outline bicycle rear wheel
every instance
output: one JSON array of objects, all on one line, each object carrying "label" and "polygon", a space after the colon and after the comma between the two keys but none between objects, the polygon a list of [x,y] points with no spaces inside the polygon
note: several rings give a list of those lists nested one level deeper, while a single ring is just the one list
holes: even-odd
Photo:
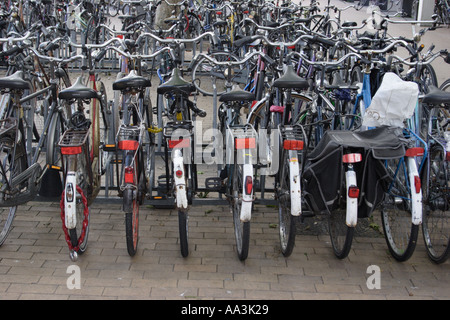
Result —
[{"label": "bicycle rear wheel", "polygon": [[[132,256],[136,255],[139,237],[139,192],[138,188],[139,184],[138,182],[139,172],[138,168],[139,164],[137,162],[138,156],[135,157],[135,150],[131,151],[125,151],[124,162],[124,175],[133,175],[133,183],[125,182],[128,184],[123,192],[123,209],[125,212],[125,221],[126,241],[128,254]],[[129,172],[130,168],[132,168],[133,172]],[[125,179],[130,179],[126,177]]]},{"label": "bicycle rear wheel", "polygon": [[[76,219],[77,223],[75,228],[67,230],[65,226],[64,217],[65,214],[64,211],[61,214],[63,218],[63,227],[66,232],[66,241],[70,242],[72,249],[78,254],[83,254],[87,248],[89,229],[90,211],[87,203],[87,199],[85,193],[80,186],[77,185],[75,189],[76,203]],[[61,208],[64,210],[65,194],[63,191],[61,202]]]},{"label": "bicycle rear wheel", "polygon": [[352,244],[354,232],[355,227],[350,227],[346,225],[347,203],[347,191],[346,178],[344,174],[342,174],[342,181],[340,191],[338,195],[338,199],[328,219],[329,231],[331,242],[335,256],[340,259],[343,259],[347,257],[350,251]]},{"label": "bicycle rear wheel", "polygon": [[230,192],[231,198],[230,209],[233,216],[233,220],[236,242],[238,256],[241,261],[245,260],[248,256],[250,236],[250,221],[241,221],[240,217],[242,206],[243,175],[243,164],[237,164],[237,160],[235,160],[234,166],[230,166],[232,171],[231,178],[231,188]]},{"label": "bicycle rear wheel", "polygon": [[[27,168],[26,161],[25,147],[22,142],[18,144],[15,153],[15,160],[12,162],[11,160],[13,156],[14,148],[13,140],[9,137],[3,136],[5,137],[0,138],[0,160],[5,174],[0,175],[0,181],[1,185],[7,183],[12,177],[16,176]],[[4,243],[11,229],[13,220],[17,210],[17,205],[12,207],[4,207],[0,208],[0,246]]]},{"label": "bicycle rear wheel", "polygon": [[406,261],[411,257],[415,249],[417,241],[419,226],[412,223],[412,203],[411,198],[413,192],[408,179],[408,169],[405,162],[405,158],[386,160],[386,169],[392,180],[382,204],[381,214],[384,233],[389,250],[392,256],[399,261]]},{"label": "bicycle rear wheel", "polygon": [[280,164],[278,187],[277,193],[278,209],[279,225],[281,249],[283,256],[287,257],[291,255],[295,243],[296,231],[296,218],[291,213],[291,190],[290,185],[291,181],[290,178],[291,174],[289,151],[283,151],[282,161]]},{"label": "bicycle rear wheel", "polygon": [[445,262],[448,258],[450,254],[450,200],[448,186],[450,171],[449,164],[446,160],[446,151],[440,146],[436,145],[431,147],[422,177],[423,185],[423,195],[425,200],[424,213],[422,227],[423,235],[428,255],[431,260],[438,264]]}]

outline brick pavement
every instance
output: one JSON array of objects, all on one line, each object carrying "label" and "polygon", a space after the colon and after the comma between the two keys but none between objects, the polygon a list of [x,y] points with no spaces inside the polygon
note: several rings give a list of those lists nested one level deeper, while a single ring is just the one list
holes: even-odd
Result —
[{"label": "brick pavement", "polygon": [[[140,213],[140,239],[138,251],[135,257],[129,257],[126,250],[123,215],[118,204],[93,203],[88,249],[75,264],[69,258],[61,226],[59,203],[37,201],[19,207],[12,231],[6,242],[0,249],[0,299],[64,299],[172,299],[183,300],[212,299],[268,299],[272,300],[311,299],[450,299],[450,262],[437,266],[428,260],[421,237],[412,259],[403,263],[396,262],[389,254],[383,237],[356,236],[349,257],[341,261],[334,257],[328,235],[298,235],[293,254],[288,259],[282,256],[279,249],[278,230],[272,226],[277,223],[276,209],[270,206],[257,205],[252,218],[250,251],[248,259],[244,262],[239,261],[235,251],[232,218],[226,205],[215,206],[205,205],[193,206],[190,211],[189,232],[190,256],[182,258],[179,251],[177,215],[175,210],[155,209],[142,205]],[[366,282],[371,273],[366,272],[369,265],[379,265],[381,289],[368,289]],[[67,270],[73,264],[80,268],[81,289],[69,289],[66,282],[74,273]]]}]

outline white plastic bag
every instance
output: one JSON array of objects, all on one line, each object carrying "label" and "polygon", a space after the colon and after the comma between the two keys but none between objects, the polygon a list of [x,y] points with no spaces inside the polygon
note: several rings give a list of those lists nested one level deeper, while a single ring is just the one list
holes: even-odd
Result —
[{"label": "white plastic bag", "polygon": [[362,125],[368,127],[375,127],[384,125],[400,127],[403,127],[403,121],[410,118],[413,114],[416,106],[419,92],[418,85],[414,82],[404,81],[398,77],[395,73],[389,72],[384,75],[382,83],[376,93],[373,97],[370,105],[367,109],[363,117],[363,121]]}]

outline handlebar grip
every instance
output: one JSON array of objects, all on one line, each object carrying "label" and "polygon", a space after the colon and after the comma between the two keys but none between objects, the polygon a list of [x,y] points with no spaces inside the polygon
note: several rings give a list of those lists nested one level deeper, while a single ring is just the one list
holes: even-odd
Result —
[{"label": "handlebar grip", "polygon": [[107,51],[107,49],[102,49],[99,53],[95,58],[95,62],[100,62],[98,61],[102,60],[105,55]]},{"label": "handlebar grip", "polygon": [[24,50],[20,47],[18,46],[14,46],[6,51],[0,52],[0,57],[10,56],[16,53],[20,53]]},{"label": "handlebar grip", "polygon": [[445,62],[449,64],[450,64],[450,53],[447,53],[446,57],[444,59]]},{"label": "handlebar grip", "polygon": [[316,42],[320,43],[327,46],[333,46],[335,45],[335,41],[327,39],[322,38],[318,36],[314,36],[312,40],[313,43]]}]

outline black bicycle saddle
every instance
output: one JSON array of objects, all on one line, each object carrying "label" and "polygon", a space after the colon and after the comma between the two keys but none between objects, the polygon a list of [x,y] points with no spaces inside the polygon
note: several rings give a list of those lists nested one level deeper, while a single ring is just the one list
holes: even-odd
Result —
[{"label": "black bicycle saddle", "polygon": [[234,86],[232,90],[221,95],[219,99],[220,102],[245,101],[244,102],[254,101],[255,97],[254,93],[247,91],[242,90],[239,86]]},{"label": "black bicycle saddle", "polygon": [[173,93],[180,93],[186,95],[188,95],[196,90],[195,86],[192,83],[185,80],[180,76],[178,68],[174,68],[173,71],[171,78],[167,81],[159,86],[158,85],[157,92],[158,94]]},{"label": "black bicycle saddle", "polygon": [[152,86],[151,85],[151,81],[148,79],[142,76],[137,75],[135,70],[132,70],[128,75],[120,79],[116,80],[113,84],[113,90],[117,90],[121,91],[135,89],[139,89]]},{"label": "black bicycle saddle", "polygon": [[78,77],[76,81],[72,86],[61,91],[58,96],[61,99],[69,100],[72,99],[89,99],[98,98],[98,93],[94,89],[86,87],[82,82],[82,77]]},{"label": "black bicycle saddle", "polygon": [[28,82],[24,80],[23,79],[23,73],[22,71],[18,71],[13,74],[12,75],[1,78],[0,79],[0,88],[3,89],[5,88],[10,89],[15,89],[22,90],[29,89],[30,87]]},{"label": "black bicycle saddle", "polygon": [[309,84],[307,80],[298,76],[295,71],[293,67],[294,66],[288,65],[287,70],[283,76],[279,78],[274,81],[273,86],[278,88],[295,89],[305,89],[309,87]]},{"label": "black bicycle saddle", "polygon": [[425,95],[422,101],[423,103],[432,104],[442,104],[442,103],[446,104],[450,104],[450,92],[445,91],[441,90],[434,86],[430,86],[429,89],[430,89],[429,93]]}]

